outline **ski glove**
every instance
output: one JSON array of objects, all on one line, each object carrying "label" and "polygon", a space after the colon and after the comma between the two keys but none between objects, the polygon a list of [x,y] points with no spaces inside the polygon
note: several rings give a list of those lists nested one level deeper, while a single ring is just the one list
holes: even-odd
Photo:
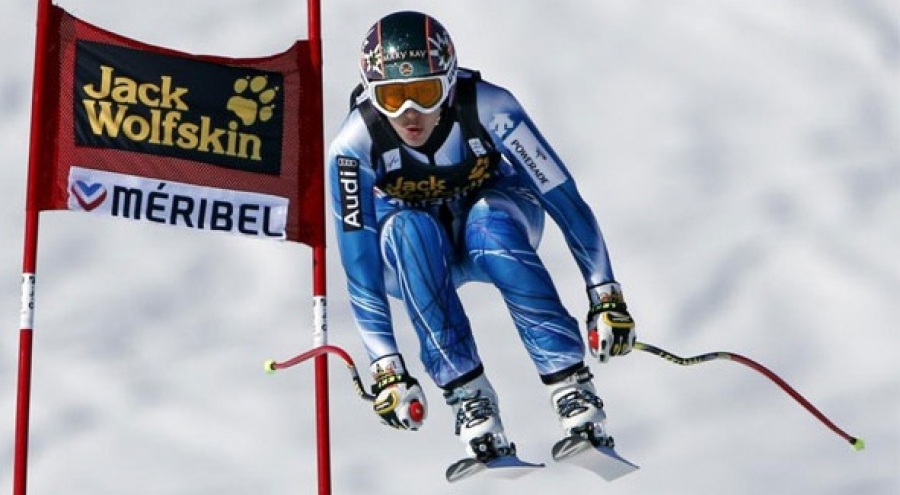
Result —
[{"label": "ski glove", "polygon": [[592,356],[602,363],[606,363],[613,356],[619,356],[627,354],[632,350],[636,339],[634,322],[627,310],[619,283],[612,282],[591,287],[587,290],[591,306],[587,318],[587,326],[589,347]]},{"label": "ski glove", "polygon": [[427,403],[424,393],[417,380],[406,373],[404,361],[399,354],[393,354],[376,359],[370,367],[375,382],[372,387],[372,392],[375,397],[373,404],[373,411],[379,415],[383,423],[397,429],[406,430],[416,430],[421,427],[427,414]]}]

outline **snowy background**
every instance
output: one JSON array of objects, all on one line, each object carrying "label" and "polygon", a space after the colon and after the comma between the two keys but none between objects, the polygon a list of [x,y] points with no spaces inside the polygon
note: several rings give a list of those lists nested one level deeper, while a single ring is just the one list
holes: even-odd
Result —
[{"label": "snowy background", "polygon": [[[739,495],[884,495],[900,493],[900,158],[900,7],[888,0],[721,0],[549,2],[383,1],[375,2],[323,1],[327,139],[334,135],[356,77],[356,49],[369,24],[389,11],[408,7],[428,11],[443,21],[454,36],[462,62],[514,91],[574,173],[601,220],[642,339],[683,355],[731,349],[770,366],[847,431],[867,439],[868,449],[857,454],[771,383],[742,366],[721,361],[683,369],[641,352],[594,369],[620,449],[644,469],[611,485],[575,467],[553,466],[518,482],[480,479],[452,486],[443,481],[443,468],[462,453],[438,390],[426,384],[431,403],[429,423],[418,433],[399,433],[382,426],[349,386],[343,366],[332,360],[333,492],[339,494],[401,495],[561,493]],[[317,493],[311,365],[268,377],[261,371],[264,359],[289,357],[311,345],[310,254],[309,248],[67,213],[41,215],[29,493],[152,494],[168,495]],[[0,319],[0,490],[11,490],[24,199],[34,38],[35,1],[3,0],[0,21],[0,202]],[[76,16],[129,37],[194,53],[250,57],[278,52],[306,33],[305,2],[244,0],[66,1],[60,4]],[[461,294],[470,308],[487,367],[501,398],[507,430],[525,458],[549,462],[549,448],[560,432],[545,395],[497,298],[487,286],[466,286]],[[573,313],[580,318],[586,310],[582,282],[553,225],[549,225],[542,251]],[[365,359],[350,321],[337,254],[329,249],[330,341]],[[417,353],[408,320],[398,312],[397,329],[411,357]]]}]

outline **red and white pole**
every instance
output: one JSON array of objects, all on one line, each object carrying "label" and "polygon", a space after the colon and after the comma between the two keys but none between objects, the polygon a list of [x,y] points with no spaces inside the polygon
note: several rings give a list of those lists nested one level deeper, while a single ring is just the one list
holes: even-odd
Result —
[{"label": "red and white pole", "polygon": [[30,136],[22,278],[22,302],[20,322],[19,354],[13,476],[13,495],[26,495],[27,484],[32,362],[33,331],[34,321],[39,211],[37,203],[37,189],[41,164],[40,159],[41,133],[44,126],[44,84],[49,56],[50,38],[53,34],[51,27],[51,0],[38,0],[36,40],[32,97]]},{"label": "red and white pole", "polygon": [[[328,365],[327,354],[323,353],[315,358],[316,403],[318,474],[318,495],[331,495],[330,419]],[[326,254],[324,242],[313,248],[314,346],[324,346],[328,344],[327,332],[326,279]],[[323,118],[323,93],[320,0],[307,0],[308,34],[309,46],[313,69],[316,73],[318,88],[316,101],[308,103],[315,106],[310,112]],[[318,135],[312,140],[321,144],[313,149],[315,157],[309,161],[315,166],[324,167],[324,139],[323,126],[316,126]],[[319,220],[321,231],[325,231],[325,209],[323,204],[322,213]]]}]

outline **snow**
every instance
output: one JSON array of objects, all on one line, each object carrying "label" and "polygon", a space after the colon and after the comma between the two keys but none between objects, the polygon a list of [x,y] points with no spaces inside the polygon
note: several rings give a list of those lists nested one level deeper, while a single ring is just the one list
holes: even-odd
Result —
[{"label": "snow", "polygon": [[[512,89],[573,171],[602,224],[642,339],[684,356],[725,349],[752,357],[775,371],[846,431],[866,439],[868,449],[858,454],[763,377],[735,363],[715,362],[683,369],[642,352],[594,369],[621,452],[643,466],[642,470],[610,485],[578,468],[554,466],[516,482],[482,479],[451,486],[442,480],[443,469],[462,452],[438,389],[426,383],[430,417],[420,433],[386,429],[354,394],[342,364],[331,364],[333,493],[338,494],[535,494],[600,490],[611,495],[659,493],[869,495],[900,494],[900,367],[897,362],[900,285],[900,8],[889,0],[773,0],[766,2],[723,0],[552,2],[323,1],[327,139],[334,134],[356,79],[356,49],[370,23],[389,11],[412,8],[434,13],[453,34],[463,64]],[[271,243],[67,213],[41,215],[29,468],[29,492],[112,494],[315,493],[317,481],[312,366],[302,366],[267,377],[261,363],[305,351],[312,343],[311,254],[306,246]],[[3,154],[0,310],[7,331],[0,352],[0,481],[12,485],[24,192],[28,146],[35,1],[6,0],[0,26],[0,148]],[[250,57],[279,52],[307,31],[304,2],[131,0],[66,2],[59,4],[84,20],[137,39],[195,53]],[[559,431],[547,399],[503,311],[486,285],[462,289],[491,378],[501,397],[505,423],[523,458],[546,462]],[[583,285],[555,227],[549,225],[541,251],[574,315],[585,313]],[[365,359],[349,316],[337,255],[328,250],[330,341]],[[412,362],[417,350],[408,321],[397,311],[397,330]]]}]

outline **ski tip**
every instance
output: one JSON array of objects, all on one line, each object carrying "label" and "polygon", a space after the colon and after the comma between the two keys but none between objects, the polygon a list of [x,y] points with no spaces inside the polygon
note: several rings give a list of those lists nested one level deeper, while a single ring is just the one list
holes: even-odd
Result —
[{"label": "ski tip", "polygon": [[865,449],[865,441],[861,438],[853,438],[851,441],[851,445],[852,445],[855,451],[861,451]]}]

